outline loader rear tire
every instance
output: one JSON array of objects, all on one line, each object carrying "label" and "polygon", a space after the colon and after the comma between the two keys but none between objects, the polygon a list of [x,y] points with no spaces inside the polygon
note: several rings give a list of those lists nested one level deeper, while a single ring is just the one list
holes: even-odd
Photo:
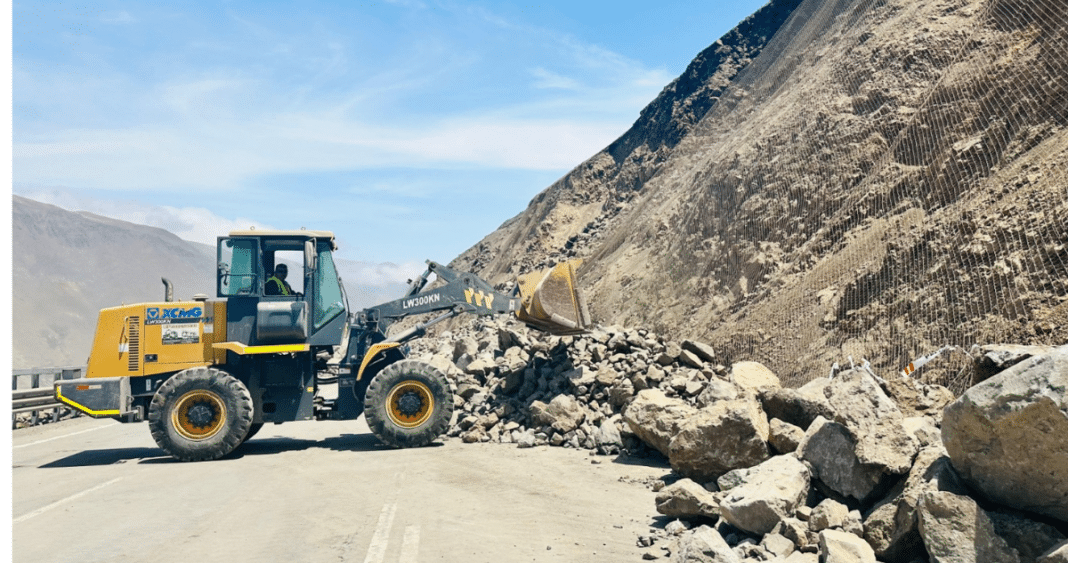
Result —
[{"label": "loader rear tire", "polygon": [[252,423],[248,432],[243,439],[242,443],[246,442],[259,432],[262,427],[263,427],[264,423]]},{"label": "loader rear tire", "polygon": [[453,411],[453,400],[447,379],[441,371],[428,363],[412,360],[400,360],[386,367],[371,380],[365,396],[365,419],[375,436],[388,445],[401,448],[425,446],[430,443],[448,430]]},{"label": "loader rear tire", "polygon": [[229,374],[215,368],[199,367],[179,372],[164,382],[154,396],[149,406],[148,419],[151,433],[158,446],[179,461],[200,461],[217,459],[231,453],[250,433],[253,415],[253,405],[251,395],[244,383]]}]

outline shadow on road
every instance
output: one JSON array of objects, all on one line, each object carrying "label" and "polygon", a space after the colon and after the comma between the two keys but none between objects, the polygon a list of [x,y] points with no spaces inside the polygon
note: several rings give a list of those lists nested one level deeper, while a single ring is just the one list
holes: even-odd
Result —
[{"label": "shadow on road", "polygon": [[[320,448],[341,452],[378,452],[401,451],[381,443],[373,434],[344,434],[319,440],[298,439],[281,437],[255,438],[238,447],[234,452],[217,461],[236,460],[247,456],[266,455]],[[100,466],[136,461],[141,464],[179,463],[160,448],[150,448],[136,447],[83,451],[40,466],[42,468],[62,468]],[[444,444],[436,442],[425,447],[440,447]]]},{"label": "shadow on road", "polygon": [[170,459],[162,449],[156,448],[139,448],[124,448],[97,450],[89,450],[77,453],[51,462],[41,466],[41,468],[61,468],[111,465],[136,460],[142,463],[157,461],[162,457],[164,461]]}]

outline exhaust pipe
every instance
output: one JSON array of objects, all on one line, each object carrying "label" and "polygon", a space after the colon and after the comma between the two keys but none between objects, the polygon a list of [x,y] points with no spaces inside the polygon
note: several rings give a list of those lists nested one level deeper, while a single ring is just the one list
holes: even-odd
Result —
[{"label": "exhaust pipe", "polygon": [[165,295],[164,302],[173,302],[173,286],[171,282],[166,278],[161,278],[162,282],[165,287]]}]

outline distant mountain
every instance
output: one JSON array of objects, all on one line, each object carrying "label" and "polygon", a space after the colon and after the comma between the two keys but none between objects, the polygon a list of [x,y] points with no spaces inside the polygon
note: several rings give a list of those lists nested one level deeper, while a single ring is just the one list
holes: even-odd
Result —
[{"label": "distant mountain", "polygon": [[[13,281],[13,367],[20,368],[85,364],[90,352],[99,310],[124,304],[164,300],[164,288],[160,278],[168,278],[175,286],[175,300],[189,301],[197,293],[215,296],[215,250],[213,246],[186,241],[163,229],[130,223],[83,212],[73,212],[15,195],[13,199],[13,246],[12,259]],[[346,287],[351,308],[357,309],[397,298],[404,290],[404,284],[388,283],[373,286],[354,283],[369,271],[391,269],[390,264],[375,264],[338,260],[338,268]]]}]

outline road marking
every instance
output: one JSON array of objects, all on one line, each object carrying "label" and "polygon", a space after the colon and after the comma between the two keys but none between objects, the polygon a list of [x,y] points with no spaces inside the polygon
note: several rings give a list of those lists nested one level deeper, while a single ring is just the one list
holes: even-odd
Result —
[{"label": "road marking", "polygon": [[419,526],[413,525],[405,528],[400,557],[397,563],[417,563],[419,544]]},{"label": "road marking", "polygon": [[13,446],[13,449],[17,449],[41,444],[77,435],[113,426],[109,424],[110,425],[100,426],[76,432],[33,442],[16,446]]},{"label": "road marking", "polygon": [[396,510],[396,503],[394,502],[385,505],[380,516],[374,533],[372,537],[364,563],[382,563],[388,545],[388,541]]},{"label": "road marking", "polygon": [[30,519],[52,509],[88,494],[99,490],[111,485],[123,479],[120,477],[75,494],[55,502],[26,514],[13,520],[12,523],[16,524]]}]

